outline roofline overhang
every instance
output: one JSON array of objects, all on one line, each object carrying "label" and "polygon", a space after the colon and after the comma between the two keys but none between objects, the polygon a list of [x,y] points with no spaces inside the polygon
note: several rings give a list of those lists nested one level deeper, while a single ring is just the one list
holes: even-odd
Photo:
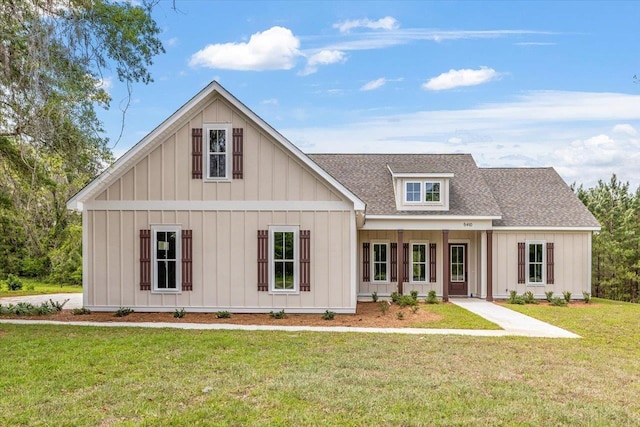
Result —
[{"label": "roofline overhang", "polygon": [[428,220],[498,220],[502,219],[502,216],[477,216],[455,215],[377,215],[367,214],[366,216],[367,220],[423,220],[421,221]]},{"label": "roofline overhang", "polygon": [[589,227],[579,226],[575,227],[565,226],[496,226],[492,228],[496,231],[591,231],[596,232],[601,230],[601,227]]},{"label": "roofline overhang", "polygon": [[352,202],[355,210],[364,210],[366,205],[363,201],[313,161],[297,147],[256,114],[218,83],[215,79],[157,127],[137,143],[92,181],[68,200],[67,209],[81,211],[84,203],[99,190],[104,183],[121,169],[129,163],[136,161],[138,157],[152,141],[176,124],[176,122],[190,110],[204,100],[213,93],[217,92],[235,107],[265,130],[268,134],[292,152],[301,161],[317,173],[328,182],[350,201]]},{"label": "roofline overhang", "polygon": [[389,166],[387,166],[390,172],[394,178],[414,178],[418,179],[439,178],[453,178],[455,174],[451,173],[399,173],[393,172]]}]

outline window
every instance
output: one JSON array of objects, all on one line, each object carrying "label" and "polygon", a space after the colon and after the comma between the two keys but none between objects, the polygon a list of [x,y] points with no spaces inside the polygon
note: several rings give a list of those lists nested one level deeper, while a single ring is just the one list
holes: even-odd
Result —
[{"label": "window", "polygon": [[176,292],[181,290],[179,285],[181,282],[179,263],[181,258],[181,229],[177,226],[157,226],[152,228],[153,242],[153,266],[154,270],[153,283],[153,290],[160,292]]},{"label": "window", "polygon": [[427,282],[427,251],[428,243],[411,243],[411,273],[410,282]]},{"label": "window", "polygon": [[440,202],[440,182],[425,182],[425,202]]},{"label": "window", "polygon": [[373,243],[373,282],[388,282],[388,253],[389,243]]},{"label": "window", "polygon": [[414,202],[418,203],[421,202],[421,182],[406,182],[405,197],[405,201],[409,203]]},{"label": "window", "polygon": [[270,233],[271,283],[271,290],[274,292],[298,292],[299,279],[298,275],[299,269],[299,265],[298,261],[299,257],[298,251],[299,233],[298,227],[286,226],[276,226],[269,229]]},{"label": "window", "polygon": [[230,155],[230,150],[231,134],[229,126],[221,125],[212,125],[205,128],[204,136],[203,140],[205,156],[203,161],[207,179],[214,180],[225,179],[229,179]]},{"label": "window", "polygon": [[527,283],[533,285],[544,285],[545,270],[545,244],[541,241],[532,241],[527,243],[527,264],[528,278]]}]

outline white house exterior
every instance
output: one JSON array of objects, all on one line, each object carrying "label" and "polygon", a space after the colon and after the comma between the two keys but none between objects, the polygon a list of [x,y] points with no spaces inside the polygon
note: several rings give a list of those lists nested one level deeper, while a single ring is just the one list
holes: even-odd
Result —
[{"label": "white house exterior", "polygon": [[470,155],[328,154],[307,156],[217,83],[212,82],[69,201],[68,208],[82,211],[84,305],[93,310],[113,310],[127,306],[139,311],[201,311],[266,312],[280,308],[290,312],[321,312],[354,313],[357,300],[368,300],[374,290],[380,296],[417,290],[421,296],[433,289],[444,298],[454,295],[492,299],[508,296],[508,290],[532,291],[540,298],[546,290],[569,291],[578,296],[590,287],[591,234],[600,226],[553,169],[479,169]]}]

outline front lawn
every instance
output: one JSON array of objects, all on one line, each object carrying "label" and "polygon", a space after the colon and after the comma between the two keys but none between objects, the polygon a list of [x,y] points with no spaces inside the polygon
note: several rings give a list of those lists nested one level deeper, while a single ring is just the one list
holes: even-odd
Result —
[{"label": "front lawn", "polygon": [[46,294],[65,293],[82,293],[82,286],[62,285],[43,282],[37,279],[29,278],[19,278],[22,282],[23,286],[22,290],[14,291],[7,290],[7,286],[4,281],[0,281],[0,297],[11,297]]},{"label": "front lawn", "polygon": [[457,336],[221,331],[194,331],[66,326],[23,326],[0,324],[0,391],[0,425],[198,425],[605,425],[640,425],[640,305],[599,301],[593,306],[568,307],[518,306],[513,308],[567,328],[582,335],[583,339],[536,339],[520,337],[497,338]]}]

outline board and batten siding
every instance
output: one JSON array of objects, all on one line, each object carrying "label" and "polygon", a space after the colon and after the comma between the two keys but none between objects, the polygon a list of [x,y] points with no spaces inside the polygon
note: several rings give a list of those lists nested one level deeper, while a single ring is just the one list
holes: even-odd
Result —
[{"label": "board and batten siding", "polygon": [[[555,296],[562,296],[563,291],[571,292],[573,298],[582,298],[582,291],[590,292],[591,282],[591,274],[589,261],[591,254],[591,231],[552,231],[528,232],[500,231],[495,229],[493,235],[493,293],[495,298],[508,298],[510,290],[516,290],[518,295],[531,290],[537,298],[545,298],[545,291],[553,291]],[[537,285],[518,284],[518,243],[533,240],[549,242],[554,243],[554,284]]]},{"label": "board and batten siding", "polygon": [[[349,212],[294,212],[168,211],[89,211],[88,224],[91,231],[88,263],[89,267],[86,305],[90,308],[117,308],[123,306],[139,309],[172,310],[177,307],[207,311],[227,310],[242,311],[268,311],[274,308],[282,308],[291,312],[301,309],[316,308],[351,309],[350,280],[350,268],[353,261],[350,245],[351,216]],[[279,295],[257,291],[257,231],[275,225],[295,225],[311,231],[311,291],[297,294]],[[140,290],[140,250],[137,230],[149,228],[153,224],[176,224],[193,231],[193,290],[173,295]]]},{"label": "board and batten siding", "polygon": [[[215,99],[199,113],[192,116],[144,158],[126,172],[99,195],[95,200],[208,200],[229,201],[238,200],[343,201],[343,197],[271,138],[252,122],[222,99]],[[209,182],[191,177],[191,133],[193,128],[202,128],[204,123],[231,123],[233,128],[243,128],[243,178],[222,182]]]},{"label": "board and batten siding", "polygon": [[[193,311],[231,310],[238,312],[254,312],[284,309],[288,312],[320,311],[355,312],[355,295],[353,277],[355,222],[353,204],[323,178],[223,98],[214,95],[199,111],[191,112],[173,127],[170,134],[151,144],[152,149],[95,197],[85,203],[83,222],[85,226],[85,305],[90,309],[114,310],[120,307],[131,307],[140,311],[171,311],[178,307]],[[296,226],[311,233],[311,290],[286,295],[257,290],[257,231],[280,225]],[[178,225],[184,230],[192,230],[192,248],[193,290],[174,294],[140,290],[140,252],[139,231],[155,225]],[[243,130],[243,178],[216,182],[192,178],[192,129],[223,122]]]}]

